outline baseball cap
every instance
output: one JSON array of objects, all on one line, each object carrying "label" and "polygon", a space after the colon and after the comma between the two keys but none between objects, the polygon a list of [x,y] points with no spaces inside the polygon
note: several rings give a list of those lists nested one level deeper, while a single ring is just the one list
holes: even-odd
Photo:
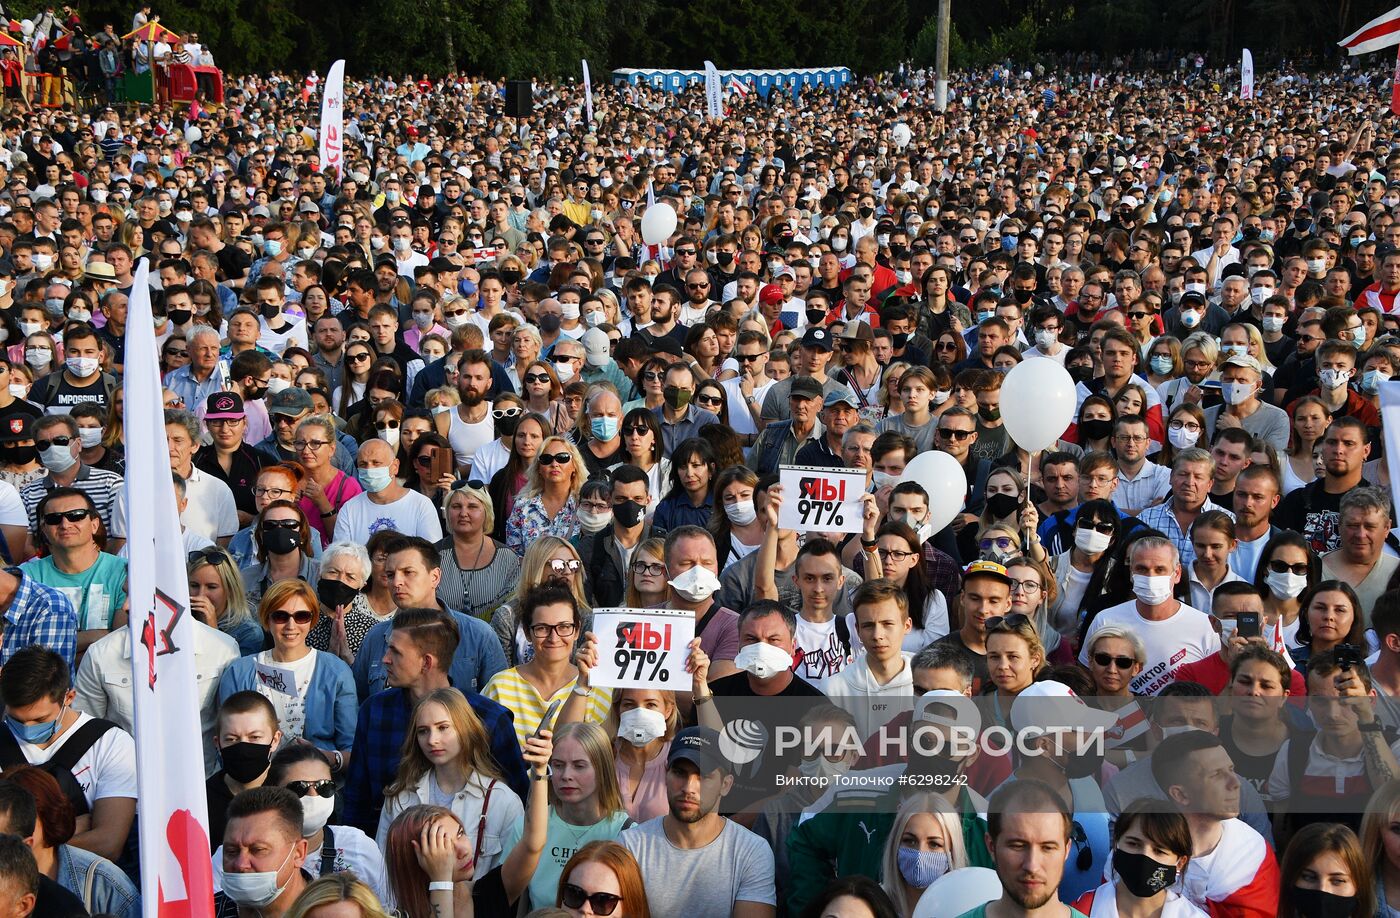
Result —
[{"label": "baseball cap", "polygon": [[266,399],[268,413],[294,416],[313,410],[313,404],[309,393],[303,389],[295,387],[290,387],[274,394],[269,394]]},{"label": "baseball cap", "polygon": [[1178,303],[1178,307],[1184,307],[1188,305],[1199,306],[1204,306],[1208,303],[1206,297],[1201,293],[1194,291],[1187,291],[1182,294]]},{"label": "baseball cap", "polygon": [[873,332],[869,325],[864,322],[853,321],[847,323],[839,334],[838,337],[844,340],[860,340],[869,341],[873,340]]},{"label": "baseball cap", "polygon": [[252,218],[256,218],[260,217],[270,219],[271,215],[267,207],[263,205],[256,205],[250,212],[249,216]]},{"label": "baseball cap", "polygon": [[766,284],[759,290],[759,300],[762,304],[769,305],[774,305],[783,303],[786,299],[781,288],[774,284]]},{"label": "baseball cap", "polygon": [[313,201],[306,200],[301,203],[298,209],[298,213],[314,213],[319,214],[320,210]]},{"label": "baseball cap", "polygon": [[216,392],[210,394],[206,400],[205,420],[232,419],[240,419],[245,417],[245,412],[243,400],[238,394],[231,392]]},{"label": "baseball cap", "polygon": [[443,256],[439,256],[430,260],[427,265],[428,269],[435,273],[442,273],[455,274],[461,270],[462,266],[455,263]]},{"label": "baseball cap", "polygon": [[732,772],[731,763],[721,750],[719,733],[710,727],[695,726],[679,731],[672,740],[667,760],[668,769],[677,760],[691,761],[704,775],[719,769],[727,774]]},{"label": "baseball cap", "polygon": [[912,714],[912,721],[968,729],[974,734],[980,733],[982,717],[976,703],[970,698],[956,691],[945,689],[940,689],[927,692],[916,698]]},{"label": "baseball cap", "polygon": [[822,397],[823,387],[821,383],[809,376],[799,376],[793,378],[790,391],[790,397],[809,399]]},{"label": "baseball cap", "polygon": [[610,349],[610,343],[607,333],[598,328],[590,328],[582,335],[580,341],[586,349],[586,363],[591,366],[599,367],[607,365],[611,358]]},{"label": "baseball cap", "polygon": [[1111,728],[1117,721],[1117,714],[1091,707],[1067,685],[1052,679],[1033,683],[1019,694],[1011,706],[1010,717],[1012,729],[1019,732],[1031,727],[1094,730]]},{"label": "baseball cap", "polygon": [[973,576],[991,576],[1010,585],[1011,579],[1005,567],[999,563],[987,560],[976,560],[967,565],[963,572],[964,579]]},{"label": "baseball cap", "polygon": [[795,280],[796,279],[795,272],[791,267],[785,265],[773,273],[774,280],[784,277]]},{"label": "baseball cap", "polygon": [[848,386],[839,386],[826,394],[823,403],[823,408],[828,408],[838,404],[845,404],[855,409],[859,409],[859,404],[853,391]]},{"label": "baseball cap", "polygon": [[833,347],[831,333],[824,327],[810,326],[801,339],[800,346],[827,351],[831,351]]},{"label": "baseball cap", "polygon": [[1223,363],[1223,365],[1230,365],[1248,368],[1253,370],[1262,376],[1262,369],[1257,359],[1247,354],[1231,354]]}]

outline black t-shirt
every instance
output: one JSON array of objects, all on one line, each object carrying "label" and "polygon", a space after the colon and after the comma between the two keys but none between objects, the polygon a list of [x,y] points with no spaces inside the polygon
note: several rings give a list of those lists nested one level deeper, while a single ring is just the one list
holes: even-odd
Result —
[{"label": "black t-shirt", "polygon": [[974,694],[979,693],[983,685],[990,680],[985,653],[980,653],[968,647],[962,639],[959,631],[953,631],[939,639],[936,643],[949,643],[963,650],[973,662],[974,674],[972,689]]},{"label": "black t-shirt", "polygon": [[1264,755],[1252,755],[1242,752],[1232,738],[1233,716],[1225,716],[1220,719],[1219,736],[1222,744],[1234,763],[1236,773],[1251,784],[1262,795],[1273,770],[1278,750]]},{"label": "black t-shirt", "polygon": [[65,371],[59,370],[43,378],[43,385],[36,384],[35,389],[42,389],[41,393],[31,390],[30,399],[49,413],[67,413],[76,405],[90,402],[105,410],[110,407],[110,389],[115,387],[115,382],[104,374],[99,373],[91,384],[80,386],[68,382]]},{"label": "black t-shirt", "polygon": [[89,914],[78,896],[47,876],[40,874],[38,890],[32,915],[47,918],[86,918]]},{"label": "black t-shirt", "polygon": [[[1276,527],[1297,531],[1307,539],[1314,552],[1320,554],[1337,549],[1340,545],[1340,502],[1345,492],[1335,494],[1327,492],[1324,479],[1318,479],[1287,495],[1274,510],[1271,521]],[[1365,486],[1370,483],[1362,479],[1357,486]]]},{"label": "black t-shirt", "polygon": [[[742,671],[709,683],[721,718],[727,725],[739,720],[760,724],[767,732],[767,742],[762,753],[755,760],[736,766],[732,790],[722,799],[721,812],[727,815],[739,813],[747,807],[773,794],[776,789],[773,776],[797,767],[802,757],[800,748],[790,749],[782,757],[774,758],[772,742],[779,727],[790,727],[797,723],[798,713],[796,709],[809,707],[812,702],[796,703],[776,699],[826,699],[822,692],[795,674],[787,686],[775,696],[761,696],[755,693],[749,683],[749,674]],[[764,698],[766,702],[754,703],[754,698]]]},{"label": "black t-shirt", "polygon": [[206,780],[206,797],[211,843],[211,850],[216,848],[222,843],[227,821],[227,809],[235,795],[228,787],[222,769]]},{"label": "black t-shirt", "polygon": [[251,257],[246,253],[234,245],[224,245],[215,255],[218,263],[219,275],[226,280],[237,280],[245,277],[251,266]]}]

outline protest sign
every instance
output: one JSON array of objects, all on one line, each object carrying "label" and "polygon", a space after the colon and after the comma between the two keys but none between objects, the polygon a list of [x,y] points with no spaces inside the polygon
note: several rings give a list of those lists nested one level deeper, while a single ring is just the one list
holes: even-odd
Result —
[{"label": "protest sign", "polygon": [[692,679],[685,669],[690,643],[695,635],[695,615],[689,610],[603,608],[594,610],[593,631],[598,641],[598,665],[590,672],[590,684],[597,687],[662,689],[687,692],[692,689]]},{"label": "protest sign", "polygon": [[842,532],[861,532],[863,511],[860,498],[866,491],[866,475],[865,471],[812,467],[781,466],[780,481],[785,499],[780,510],[779,527],[795,531]]}]

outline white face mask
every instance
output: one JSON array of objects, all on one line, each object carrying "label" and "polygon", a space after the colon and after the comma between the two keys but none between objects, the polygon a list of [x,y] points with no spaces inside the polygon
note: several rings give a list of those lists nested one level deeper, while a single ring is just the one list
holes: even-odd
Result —
[{"label": "white face mask", "polygon": [[[279,886],[277,882],[278,873],[289,861],[294,848],[288,851],[282,863],[276,870],[255,872],[239,873],[226,872],[223,879],[223,889],[226,895],[238,905],[256,909],[260,909],[276,900],[286,888],[286,884]],[[290,883],[290,874],[287,883]]]},{"label": "white face mask", "polygon": [[556,362],[553,365],[557,375],[561,384],[569,382],[574,377],[574,368],[571,362]]},{"label": "white face mask", "polygon": [[951,397],[951,390],[934,390],[931,400],[933,405],[940,405],[946,402]]},{"label": "white face mask", "polygon": [[1258,305],[1262,305],[1268,298],[1272,296],[1274,292],[1272,288],[1259,286],[1251,289],[1251,297],[1254,304]]},{"label": "white face mask", "polygon": [[44,467],[51,472],[61,474],[72,468],[78,461],[68,445],[62,446],[55,445],[40,453],[40,460]]},{"label": "white face mask", "polygon": [[617,736],[637,747],[642,747],[654,740],[663,737],[667,731],[666,719],[659,711],[643,708],[635,708],[622,713],[619,719]]},{"label": "white face mask", "polygon": [[1239,405],[1251,397],[1255,388],[1253,384],[1240,382],[1230,382],[1222,384],[1222,397],[1227,405]]},{"label": "white face mask", "polygon": [[1147,605],[1152,606],[1159,605],[1171,599],[1173,587],[1172,577],[1168,575],[1140,575],[1134,574],[1132,577],[1133,591],[1138,600]]},{"label": "white face mask", "polygon": [[1299,575],[1286,571],[1282,573],[1271,571],[1266,575],[1265,582],[1277,599],[1286,600],[1295,598],[1307,587],[1308,579],[1306,575]]},{"label": "white face mask", "polygon": [[17,398],[25,398],[29,392],[25,385],[18,383],[13,383],[8,386],[8,389],[11,395]]},{"label": "white face mask", "polygon": [[579,509],[577,513],[582,531],[586,533],[596,533],[611,525],[613,516],[612,511],[601,512]]},{"label": "white face mask", "polygon": [[667,583],[685,600],[691,602],[704,602],[720,589],[721,583],[717,575],[707,567],[695,565]]},{"label": "white face mask", "polygon": [[31,348],[26,350],[25,355],[26,363],[33,367],[47,367],[51,362],[53,353],[51,349],[47,348]]},{"label": "white face mask", "polygon": [[1076,528],[1074,537],[1076,547],[1089,554],[1099,554],[1107,549],[1111,541],[1111,534],[1099,532],[1095,529]]},{"label": "white face mask", "polygon": [[335,795],[328,796],[308,795],[300,798],[303,812],[302,835],[308,838],[313,836],[325,826],[332,814],[335,804]]},{"label": "white face mask", "polygon": [[739,501],[732,504],[724,504],[724,510],[731,523],[735,525],[744,526],[752,523],[756,518],[755,502],[751,499],[744,501]]},{"label": "white face mask", "polygon": [[277,377],[271,377],[268,383],[268,394],[276,394],[289,388],[292,384],[287,380]]},{"label": "white face mask", "polygon": [[775,645],[764,642],[757,642],[743,647],[736,656],[734,662],[735,666],[761,680],[766,680],[792,669],[792,655]]},{"label": "white face mask", "polygon": [[876,470],[872,472],[872,483],[877,490],[892,486],[898,483],[899,476]]},{"label": "white face mask", "polygon": [[401,431],[397,428],[390,428],[376,431],[377,438],[389,445],[392,449],[397,449],[399,444]]},{"label": "white face mask", "polygon": [[1167,432],[1169,443],[1176,449],[1183,450],[1193,447],[1199,439],[1199,433],[1191,431],[1185,428],[1175,428],[1169,427]]},{"label": "white face mask", "polygon": [[91,449],[100,445],[104,432],[102,428],[79,428],[79,437],[81,444],[84,449]]},{"label": "white face mask", "polygon": [[561,310],[561,316],[563,320],[568,321],[577,320],[580,316],[580,304],[569,302],[564,302],[560,304]]}]

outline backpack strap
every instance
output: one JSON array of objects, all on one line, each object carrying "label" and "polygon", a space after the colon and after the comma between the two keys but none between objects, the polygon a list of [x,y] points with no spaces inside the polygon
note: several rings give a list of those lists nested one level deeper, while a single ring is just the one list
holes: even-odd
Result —
[{"label": "backpack strap", "polygon": [[15,766],[29,764],[22,752],[15,737],[8,727],[0,725],[0,770],[8,769]]},{"label": "backpack strap", "polygon": [[834,623],[836,635],[843,651],[846,656],[850,656],[851,652],[851,635],[848,623],[844,614],[837,614],[834,618]]},{"label": "backpack strap", "polygon": [[94,901],[95,886],[100,859],[94,858],[89,864],[85,872],[83,885],[82,900],[84,906],[90,914],[97,912]]},{"label": "backpack strap", "polygon": [[331,826],[327,825],[323,829],[323,844],[321,850],[319,876],[328,876],[335,873],[335,862],[337,851]]},{"label": "backpack strap", "polygon": [[99,718],[92,718],[80,726],[45,764],[71,772],[77,763],[98,740],[110,730],[116,728],[115,723]]}]

